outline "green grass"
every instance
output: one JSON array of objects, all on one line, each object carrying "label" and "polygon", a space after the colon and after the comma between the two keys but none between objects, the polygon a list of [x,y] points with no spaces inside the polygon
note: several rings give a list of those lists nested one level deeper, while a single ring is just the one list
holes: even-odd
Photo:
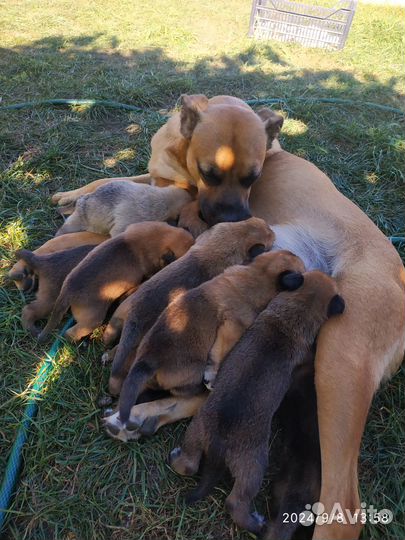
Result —
[{"label": "green grass", "polygon": [[[403,106],[404,86],[405,13],[400,8],[359,6],[346,48],[340,52],[328,52],[272,42],[259,43],[246,38],[250,6],[248,1],[169,0],[140,2],[95,0],[91,2],[9,0],[1,10],[0,87],[4,104],[33,99],[58,98],[89,98],[112,99],[156,110],[172,108],[181,93],[233,94],[243,98],[314,96],[349,98],[359,102],[355,108],[287,102],[282,110],[287,117],[282,142],[286,148],[314,162],[388,234],[405,234],[403,200],[405,144],[403,119],[392,114],[361,107],[361,102],[369,100],[396,106]],[[96,339],[87,346],[65,347],[59,366],[43,397],[30,441],[24,452],[24,466],[6,534],[6,539],[59,540],[154,540],[245,539],[251,537],[234,528],[222,509],[226,485],[195,508],[183,507],[181,491],[194,482],[176,477],[165,464],[168,451],[181,439],[185,424],[164,428],[155,438],[124,446],[103,434],[96,400],[105,388],[108,375],[97,362],[102,348]],[[61,188],[70,188],[100,177],[142,173],[146,170],[151,136],[163,122],[159,114],[137,114],[87,108],[54,109],[44,108],[0,114],[1,225],[0,238],[3,271],[12,264],[14,249],[38,246],[53,234],[61,220],[49,204],[49,195]],[[395,511],[394,523],[384,528],[367,525],[363,539],[401,540],[405,537],[404,378],[403,371],[378,392],[369,419],[361,453],[360,470],[362,500]],[[16,290],[7,286],[1,289],[0,329],[1,333],[0,463],[3,470],[20,419],[26,396],[24,391],[45,351],[23,332],[19,323],[23,300]],[[266,484],[257,502],[258,510],[267,512]]]}]

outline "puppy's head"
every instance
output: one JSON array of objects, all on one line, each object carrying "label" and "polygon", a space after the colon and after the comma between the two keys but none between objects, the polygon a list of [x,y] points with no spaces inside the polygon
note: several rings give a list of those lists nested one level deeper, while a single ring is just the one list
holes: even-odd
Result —
[{"label": "puppy's head", "polygon": [[196,249],[204,251],[207,257],[218,261],[226,259],[228,265],[248,263],[255,259],[258,256],[271,248],[274,242],[275,236],[265,221],[259,218],[254,217],[240,222],[220,223],[209,229],[197,238],[196,243]]},{"label": "puppy's head", "polygon": [[303,277],[302,273],[305,272],[305,267],[303,262],[300,258],[289,251],[283,250],[278,251],[273,251],[261,254],[253,261],[252,265],[257,266],[261,273],[266,275],[270,281],[274,282],[276,290],[294,290],[300,287],[303,282]]},{"label": "puppy's head", "polygon": [[283,117],[268,109],[263,109],[256,114],[253,110],[246,106],[225,102],[216,102],[211,105],[205,95],[183,95],[180,122],[180,130],[183,137],[189,141],[187,156],[187,168],[197,185],[202,216],[209,225],[224,222],[245,220],[251,216],[248,202],[251,186],[260,176],[267,150],[278,135],[283,123]]},{"label": "puppy's head", "polygon": [[161,236],[160,241],[161,245],[160,250],[161,255],[160,266],[163,267],[178,259],[186,253],[194,243],[194,239],[190,233],[182,228],[178,228],[168,225],[167,228]]},{"label": "puppy's head", "polygon": [[[345,311],[345,301],[339,293],[338,287],[336,282],[333,278],[322,272],[318,271],[312,271],[303,273],[303,284],[292,293],[301,302],[305,302],[305,309],[308,313],[312,313],[313,317],[322,323],[331,317],[341,314]],[[284,279],[286,280],[286,289],[288,289],[288,283],[289,277],[287,274]]]}]

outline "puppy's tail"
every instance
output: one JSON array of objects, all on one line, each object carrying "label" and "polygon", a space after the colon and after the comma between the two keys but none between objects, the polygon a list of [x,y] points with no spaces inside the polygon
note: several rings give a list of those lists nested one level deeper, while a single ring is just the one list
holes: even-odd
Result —
[{"label": "puppy's tail", "polygon": [[145,387],[147,383],[157,370],[144,358],[141,358],[135,362],[125,380],[121,391],[119,403],[119,415],[122,424],[125,424],[129,418],[132,406],[135,405],[140,394]]},{"label": "puppy's tail", "polygon": [[63,286],[62,289],[55,303],[53,310],[49,319],[46,325],[38,337],[38,341],[42,343],[46,341],[51,333],[60,323],[63,317],[69,308],[70,306],[70,302],[65,290]]},{"label": "puppy's tail", "polygon": [[111,369],[111,374],[109,382],[109,390],[111,394],[116,395],[120,394],[121,384],[126,374],[126,366],[129,360],[135,357],[136,351],[143,334],[141,326],[138,323],[137,319],[133,317],[132,319],[127,319],[124,324],[122,331],[121,336],[113,362]]},{"label": "puppy's tail", "polygon": [[[32,271],[36,271],[39,269],[40,265],[40,259],[36,254],[29,250],[25,249],[21,249],[16,252],[16,256],[18,260],[23,260]],[[13,279],[18,279],[14,277]]]}]

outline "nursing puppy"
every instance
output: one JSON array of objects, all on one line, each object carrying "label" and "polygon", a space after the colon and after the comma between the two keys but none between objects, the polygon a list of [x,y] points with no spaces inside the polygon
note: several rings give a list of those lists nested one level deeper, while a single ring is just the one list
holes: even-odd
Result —
[{"label": "nursing puppy", "polygon": [[187,231],[173,227],[165,223],[150,222],[130,225],[125,232],[99,246],[74,269],[65,281],[47,325],[39,337],[40,341],[44,341],[59,323],[70,306],[76,324],[65,333],[74,342],[86,336],[103,323],[108,310],[112,303],[138,286],[142,281],[155,273],[169,263],[185,254],[193,243],[193,239]]},{"label": "nursing puppy", "polygon": [[[109,238],[107,236],[86,232],[67,234],[62,237],[52,238],[39,247],[32,252],[36,255],[41,255],[51,253],[85,245],[97,245]],[[33,272],[24,260],[20,259],[13,265],[8,274],[8,279],[14,282],[17,288],[22,291],[27,292],[31,291],[35,285],[35,277]]]},{"label": "nursing puppy", "polygon": [[297,367],[293,373],[291,386],[275,415],[273,431],[277,430],[278,434],[270,456],[270,463],[276,465],[278,470],[270,485],[270,510],[271,520],[263,536],[263,540],[270,540],[311,539],[313,532],[313,526],[309,526],[309,521],[303,526],[293,516],[305,517],[306,505],[311,505],[319,501],[321,484],[321,463],[317,408],[317,401],[314,380],[314,363],[315,351],[311,351],[303,365]]},{"label": "nursing puppy", "polygon": [[175,394],[196,394],[200,392],[203,381],[211,389],[221,362],[258,315],[283,287],[283,278],[287,273],[302,272],[306,269],[301,260],[286,250],[260,254],[252,263],[246,266],[239,265],[228,268],[224,273],[180,296],[170,303],[141,342],[135,361],[123,385],[120,397],[119,409],[121,422],[125,424],[128,420],[131,408],[136,402],[140,393],[151,384]]},{"label": "nursing puppy", "polygon": [[24,307],[22,311],[22,324],[25,329],[29,331],[32,335],[36,336],[41,332],[36,323],[38,320],[45,319],[52,311],[66,277],[70,272],[74,268],[93,250],[94,245],[85,245],[78,247],[43,255],[39,255],[28,250],[21,250],[17,251],[16,255],[24,264],[28,268],[28,272],[38,277],[38,289],[36,293],[36,299]]},{"label": "nursing puppy", "polygon": [[262,219],[252,218],[246,221],[231,223],[221,223],[210,229],[200,236],[187,255],[164,270],[142,285],[134,295],[129,315],[124,325],[120,341],[113,361],[109,386],[109,390],[114,396],[119,393],[122,383],[135,357],[137,348],[142,338],[155,322],[160,314],[173,299],[178,294],[194,288],[220,274],[229,266],[251,262],[254,257],[271,247],[275,236]]},{"label": "nursing puppy", "polygon": [[241,527],[258,534],[263,525],[263,519],[250,511],[251,501],[259,491],[268,462],[268,452],[272,419],[291,383],[291,374],[296,367],[304,362],[323,323],[331,316],[342,313],[344,309],[344,300],[339,296],[335,280],[318,271],[313,271],[300,276],[296,274],[286,275],[282,279],[287,287],[298,286],[297,291],[281,292],[257,318],[225,360],[217,377],[214,389],[201,409],[193,419],[186,433],[182,448],[173,450],[170,456],[170,464],[180,474],[195,474],[204,455],[204,464],[200,483],[188,498],[189,502],[193,502],[205,496],[215,485],[225,466],[229,469],[234,480],[232,491],[226,500],[226,506],[234,521]]},{"label": "nursing puppy", "polygon": [[162,188],[122,181],[123,182],[113,182],[102,186],[92,193],[79,198],[73,212],[58,231],[56,236],[79,231],[87,231],[114,236],[125,231],[128,225],[148,221],[159,221],[176,220],[182,208],[193,199],[186,190],[173,186]]}]

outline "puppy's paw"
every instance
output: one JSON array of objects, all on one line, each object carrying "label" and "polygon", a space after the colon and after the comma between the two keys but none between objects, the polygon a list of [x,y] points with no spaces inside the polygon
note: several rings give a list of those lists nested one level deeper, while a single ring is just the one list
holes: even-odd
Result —
[{"label": "puppy's paw", "polygon": [[98,398],[97,403],[97,404],[99,408],[103,408],[111,405],[113,401],[112,397],[109,395],[102,395]]},{"label": "puppy's paw", "polygon": [[159,426],[159,421],[158,417],[146,417],[131,415],[129,420],[125,424],[121,423],[118,411],[108,416],[104,416],[103,420],[105,429],[108,435],[121,441],[126,442],[133,440],[137,440],[143,436],[152,436],[157,430]]},{"label": "puppy's paw", "polygon": [[114,354],[111,354],[112,350],[106,350],[102,355],[100,359],[100,364],[101,362],[102,367],[106,367],[107,365],[111,363],[114,357]]}]

